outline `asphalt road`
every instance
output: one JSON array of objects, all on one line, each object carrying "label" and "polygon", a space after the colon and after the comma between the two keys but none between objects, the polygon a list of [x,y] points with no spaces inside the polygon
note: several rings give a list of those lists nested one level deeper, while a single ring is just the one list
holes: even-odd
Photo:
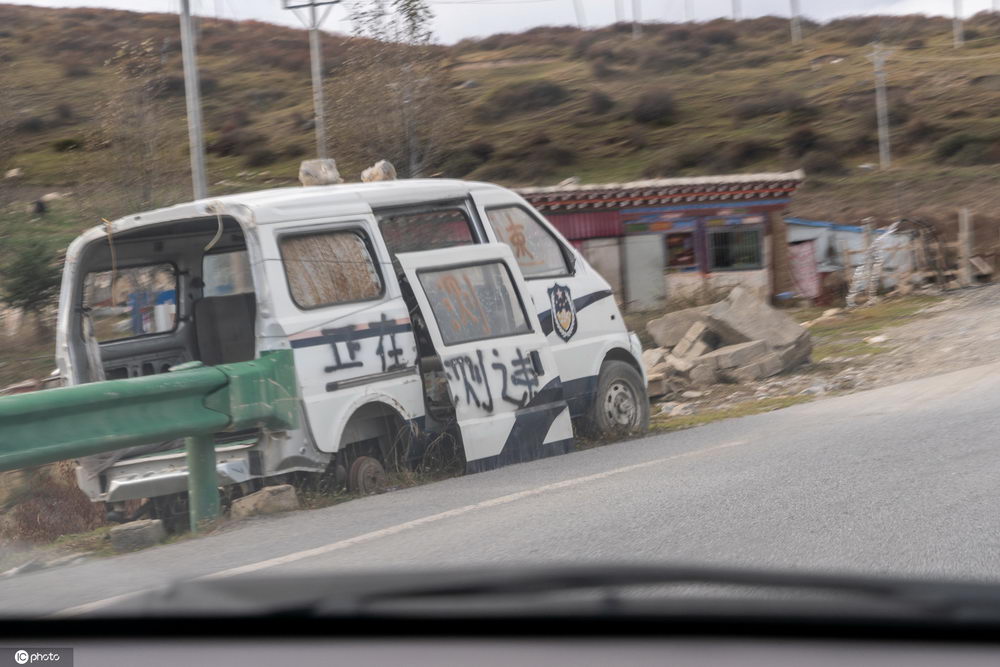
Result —
[{"label": "asphalt road", "polygon": [[428,568],[461,565],[615,561],[701,564],[1000,580],[1000,410],[1000,363],[842,397],[831,398],[763,415],[720,422],[692,430],[661,435],[363,499],[328,508],[248,521],[215,535],[130,554],[0,580],[0,614],[95,609],[122,596],[160,586],[174,579],[252,573]]}]

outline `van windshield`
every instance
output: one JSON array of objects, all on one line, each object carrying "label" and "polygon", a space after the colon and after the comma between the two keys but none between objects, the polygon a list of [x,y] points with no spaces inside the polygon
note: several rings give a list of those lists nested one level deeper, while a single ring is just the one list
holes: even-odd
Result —
[{"label": "van windshield", "polygon": [[440,210],[384,214],[378,217],[380,229],[390,254],[394,256],[399,253],[439,249],[475,243],[472,232],[471,223],[467,214],[459,208],[438,209]]}]

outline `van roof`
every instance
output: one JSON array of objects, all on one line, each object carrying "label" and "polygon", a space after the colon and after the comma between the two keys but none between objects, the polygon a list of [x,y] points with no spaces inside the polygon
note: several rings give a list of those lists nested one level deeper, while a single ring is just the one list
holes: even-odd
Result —
[{"label": "van roof", "polygon": [[351,183],[323,186],[297,186],[239,193],[202,199],[126,216],[114,221],[114,232],[118,233],[147,225],[213,215],[221,208],[222,213],[241,207],[248,209],[255,224],[262,225],[293,219],[302,220],[327,216],[334,212],[338,215],[346,215],[368,213],[371,209],[464,198],[474,191],[503,189],[495,184],[449,179],[403,179],[366,183]]}]

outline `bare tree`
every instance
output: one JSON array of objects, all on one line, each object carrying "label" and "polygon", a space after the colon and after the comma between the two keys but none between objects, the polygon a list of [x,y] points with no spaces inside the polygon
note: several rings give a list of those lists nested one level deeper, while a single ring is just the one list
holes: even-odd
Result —
[{"label": "bare tree", "polygon": [[111,155],[106,161],[112,186],[120,191],[121,203],[125,211],[143,210],[151,207],[155,202],[163,155],[168,144],[168,139],[164,130],[165,118],[162,99],[164,87],[164,60],[162,51],[151,38],[140,42],[123,42],[118,44],[116,54],[104,64],[115,72],[115,87],[103,105],[99,140]]},{"label": "bare tree", "polygon": [[345,66],[331,75],[329,85],[331,105],[329,128],[333,143],[333,155],[347,165],[358,168],[368,166],[381,158],[390,160],[403,177],[428,176],[440,162],[456,123],[457,106],[439,48],[433,44],[430,23],[433,16],[426,0],[379,0],[355,3],[350,13],[355,35]]}]

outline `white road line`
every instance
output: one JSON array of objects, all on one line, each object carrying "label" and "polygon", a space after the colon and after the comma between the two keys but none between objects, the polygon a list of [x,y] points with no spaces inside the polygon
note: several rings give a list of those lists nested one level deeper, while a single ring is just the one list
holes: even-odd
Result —
[{"label": "white road line", "polygon": [[[577,486],[644,468],[682,459],[694,457],[747,444],[747,441],[735,441],[614,469],[594,474],[553,483],[431,515],[318,547],[201,576],[192,580],[197,581],[213,580],[246,574],[327,554],[401,533],[416,528],[473,512],[512,503],[523,499]],[[144,590],[92,602],[59,611],[54,616],[73,616],[91,612],[148,592]]]}]

